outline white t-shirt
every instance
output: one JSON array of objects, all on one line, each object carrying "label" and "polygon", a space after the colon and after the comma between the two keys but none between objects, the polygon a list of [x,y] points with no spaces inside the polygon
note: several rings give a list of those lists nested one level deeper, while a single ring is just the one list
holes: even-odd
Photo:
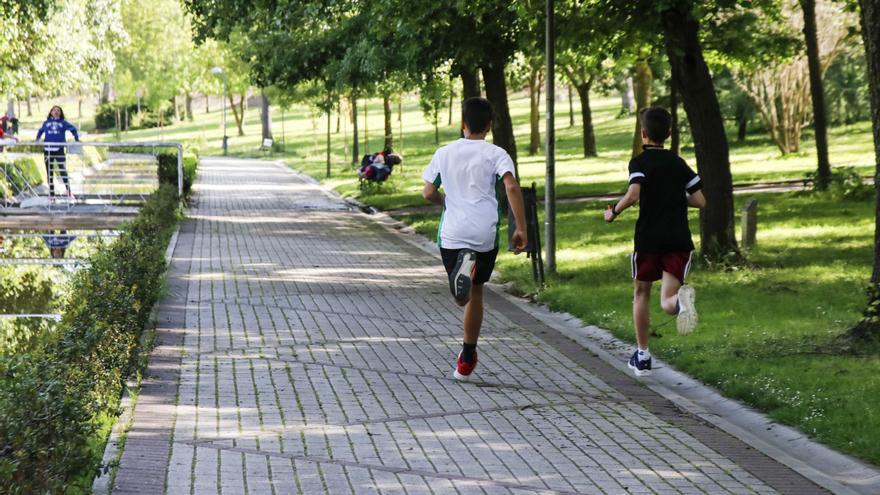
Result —
[{"label": "white t-shirt", "polygon": [[515,174],[512,160],[505,150],[484,140],[471,140],[462,138],[437,150],[423,174],[423,179],[438,186],[442,185],[446,194],[445,205],[438,232],[438,245],[443,248],[452,249],[468,248],[480,252],[488,252],[497,247],[499,214],[495,185],[507,173]]}]

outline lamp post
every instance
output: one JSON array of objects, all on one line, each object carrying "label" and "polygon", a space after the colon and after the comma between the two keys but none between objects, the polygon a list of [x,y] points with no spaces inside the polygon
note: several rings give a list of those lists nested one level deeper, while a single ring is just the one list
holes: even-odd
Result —
[{"label": "lamp post", "polygon": [[227,155],[228,147],[227,128],[226,123],[226,95],[227,77],[225,73],[219,66],[216,66],[211,69],[212,74],[221,75],[223,76],[223,115],[222,119],[223,123],[223,139],[222,143],[223,151],[223,155],[226,156]]}]

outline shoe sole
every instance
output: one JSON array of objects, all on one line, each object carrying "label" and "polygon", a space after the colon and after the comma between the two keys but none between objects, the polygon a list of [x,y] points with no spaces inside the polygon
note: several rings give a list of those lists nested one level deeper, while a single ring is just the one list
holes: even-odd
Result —
[{"label": "shoe sole", "polygon": [[693,332],[697,325],[697,313],[695,307],[695,292],[692,287],[685,285],[680,288],[678,295],[679,299],[680,311],[676,318],[676,322],[677,330],[679,335],[687,335]]},{"label": "shoe sole", "polygon": [[641,377],[642,376],[647,376],[651,375],[651,370],[640,370],[632,365],[628,363],[628,367],[634,372],[635,376]]},{"label": "shoe sole", "polygon": [[451,281],[450,288],[455,299],[462,301],[468,298],[472,282],[472,278],[476,263],[476,255],[472,252],[462,252],[453,271],[453,277]]},{"label": "shoe sole", "polygon": [[472,375],[463,375],[459,373],[457,369],[453,371],[453,378],[458,381],[462,382],[466,382],[470,381]]}]

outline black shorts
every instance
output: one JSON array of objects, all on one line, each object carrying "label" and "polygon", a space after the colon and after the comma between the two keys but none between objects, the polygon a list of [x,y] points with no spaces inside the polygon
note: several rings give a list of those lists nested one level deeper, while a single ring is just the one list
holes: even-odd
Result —
[{"label": "black shorts", "polygon": [[[484,284],[488,282],[493,271],[498,252],[498,248],[488,252],[476,252],[476,273],[472,284]],[[447,273],[450,274],[456,265],[459,253],[462,249],[452,249],[440,248],[442,260]]]}]

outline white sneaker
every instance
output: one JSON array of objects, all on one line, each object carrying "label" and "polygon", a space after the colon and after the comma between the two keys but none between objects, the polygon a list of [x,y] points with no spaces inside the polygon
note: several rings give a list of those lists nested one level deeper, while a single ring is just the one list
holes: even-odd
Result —
[{"label": "white sneaker", "polygon": [[695,306],[695,290],[689,285],[682,285],[678,292],[679,312],[676,318],[677,331],[679,335],[686,335],[691,333],[696,329],[698,318]]}]

